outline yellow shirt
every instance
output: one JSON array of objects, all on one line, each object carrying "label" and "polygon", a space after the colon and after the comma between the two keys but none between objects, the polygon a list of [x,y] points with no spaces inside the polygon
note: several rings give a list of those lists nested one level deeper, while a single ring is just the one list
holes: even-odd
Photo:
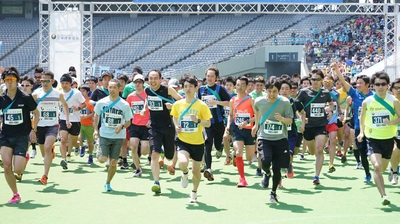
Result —
[{"label": "yellow shirt", "polygon": [[185,98],[174,103],[171,109],[171,113],[170,113],[173,117],[178,119],[178,124],[182,127],[182,131],[178,135],[179,140],[186,143],[194,145],[199,145],[204,144],[203,130],[203,126],[198,124],[190,119],[190,114],[194,114],[201,120],[210,120],[212,117],[211,111],[205,103],[200,100],[196,100],[196,101],[184,115],[181,120],[179,119],[181,115],[191,104],[186,102]]},{"label": "yellow shirt", "polygon": [[[397,118],[397,115],[392,115],[385,107],[375,100],[374,96],[370,96],[365,99],[366,105],[365,124],[365,128],[364,132],[366,137],[374,139],[383,140],[393,138],[397,133],[397,125],[385,125],[383,121],[386,117],[386,119],[393,120]],[[385,100],[393,109],[394,107],[394,98],[391,94],[387,94]]]},{"label": "yellow shirt", "polygon": [[340,104],[341,109],[344,110],[346,109],[346,100],[348,96],[349,95],[345,92],[347,91],[342,90],[344,89],[342,88],[338,90],[336,90],[339,94],[339,98],[338,100]]}]

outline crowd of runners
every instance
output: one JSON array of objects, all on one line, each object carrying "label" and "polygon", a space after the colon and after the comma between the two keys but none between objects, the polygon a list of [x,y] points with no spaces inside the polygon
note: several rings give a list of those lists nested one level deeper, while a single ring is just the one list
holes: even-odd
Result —
[{"label": "crowd of runners", "polygon": [[[208,67],[202,80],[188,74],[178,79],[164,80],[160,71],[153,69],[145,75],[140,67],[135,67],[131,76],[121,74],[116,77],[110,72],[105,72],[98,78],[90,75],[80,86],[76,79],[76,70],[72,67],[56,81],[52,72],[36,68],[33,76],[21,76],[15,67],[1,69],[3,83],[0,104],[2,111],[0,142],[1,160],[5,178],[13,194],[8,203],[17,203],[22,200],[17,187],[17,181],[22,181],[25,168],[28,161],[38,156],[36,147],[38,146],[43,163],[43,173],[37,183],[46,185],[50,176],[50,168],[56,155],[55,142],[59,141],[60,160],[56,159],[62,169],[67,170],[72,155],[83,157],[87,154],[87,164],[106,163],[108,170],[104,188],[108,192],[112,191],[111,182],[117,169],[133,169],[133,177],[141,178],[143,162],[139,157],[146,156],[151,168],[153,180],[150,190],[156,194],[161,194],[160,170],[164,165],[164,159],[171,161],[167,168],[169,174],[174,176],[177,168],[181,170],[181,187],[186,188],[189,184],[189,175],[192,180],[192,189],[189,196],[191,204],[197,202],[197,194],[202,174],[207,181],[215,181],[212,166],[212,150],[218,159],[225,155],[224,164],[238,167],[238,187],[247,187],[244,154],[248,164],[258,163],[254,174],[260,177],[260,186],[268,189],[271,185],[270,200],[273,204],[278,202],[277,190],[282,184],[282,177],[295,178],[294,155],[303,160],[307,152],[315,157],[315,175],[310,177],[310,184],[319,185],[321,172],[335,173],[335,158],[340,158],[340,163],[346,163],[348,155],[353,153],[357,163],[356,169],[363,167],[365,174],[364,183],[375,182],[384,205],[390,204],[385,188],[382,174],[391,162],[389,181],[395,186],[398,182],[398,173],[400,134],[400,79],[390,81],[389,76],[383,72],[375,73],[371,78],[364,75],[352,79],[342,75],[338,64],[333,64],[330,70],[313,70],[308,77],[301,78],[298,74],[265,78],[260,76],[220,77],[218,67]],[[323,167],[325,154],[329,155],[328,167]]]}]

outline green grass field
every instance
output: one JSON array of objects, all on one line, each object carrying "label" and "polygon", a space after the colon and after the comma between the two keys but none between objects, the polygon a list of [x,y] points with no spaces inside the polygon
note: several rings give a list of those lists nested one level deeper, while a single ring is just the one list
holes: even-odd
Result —
[{"label": "green grass field", "polygon": [[363,184],[364,170],[354,170],[356,164],[351,154],[346,165],[342,165],[339,159],[335,160],[336,172],[328,175],[326,162],[321,177],[321,185],[316,187],[312,183],[314,172],[314,157],[309,155],[302,162],[295,155],[294,164],[295,175],[293,179],[284,179],[282,188],[278,188],[279,204],[270,204],[269,199],[270,189],[262,189],[259,185],[261,178],[255,175],[255,165],[245,165],[246,178],[249,186],[245,188],[237,188],[238,176],[236,167],[223,165],[224,157],[219,159],[213,158],[213,165],[215,181],[210,182],[202,178],[198,193],[198,204],[188,203],[191,184],[185,189],[180,186],[180,171],[171,177],[164,168],[161,173],[162,195],[156,196],[151,191],[152,181],[150,167],[146,162],[147,158],[142,158],[143,174],[141,178],[132,178],[133,170],[118,170],[111,184],[114,190],[110,193],[103,192],[106,175],[105,166],[96,162],[92,165],[86,165],[87,158],[73,157],[68,170],[64,171],[59,165],[60,159],[59,154],[54,160],[50,172],[48,185],[44,186],[36,182],[43,172],[43,164],[40,155],[30,160],[22,182],[17,184],[22,198],[21,203],[15,205],[7,204],[12,195],[2,174],[0,182],[0,224],[16,223],[59,223],[167,223],[328,223],[372,223],[377,221],[383,223],[392,222],[398,218],[400,195],[399,187],[390,185],[385,174],[387,194],[392,203],[390,206],[381,206],[380,196],[374,184]]}]

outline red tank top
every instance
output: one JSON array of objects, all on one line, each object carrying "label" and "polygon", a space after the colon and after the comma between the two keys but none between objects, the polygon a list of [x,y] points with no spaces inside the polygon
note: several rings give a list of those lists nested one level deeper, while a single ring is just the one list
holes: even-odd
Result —
[{"label": "red tank top", "polygon": [[[253,108],[251,104],[251,97],[247,95],[243,98],[238,98],[238,96],[233,97],[232,99],[232,103],[234,119],[234,123],[237,125],[246,120],[249,120],[254,117],[254,112]],[[254,123],[250,123],[243,128],[247,129],[252,129],[254,125]]]}]

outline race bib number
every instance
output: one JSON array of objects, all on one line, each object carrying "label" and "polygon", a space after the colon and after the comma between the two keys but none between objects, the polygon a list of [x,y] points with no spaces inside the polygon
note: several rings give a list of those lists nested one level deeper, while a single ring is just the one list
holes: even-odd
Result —
[{"label": "race bib number", "polygon": [[229,116],[230,111],[230,107],[225,106],[224,109],[224,117],[228,118]]},{"label": "race bib number", "polygon": [[88,110],[85,108],[81,110],[80,113],[82,115],[87,115],[88,114]]},{"label": "race bib number", "polygon": [[140,114],[140,111],[143,110],[144,106],[144,102],[142,101],[138,102],[132,102],[132,105],[131,106],[133,114]]},{"label": "race bib number", "polygon": [[180,122],[180,125],[182,129],[182,132],[188,132],[186,133],[197,132],[198,130],[198,124],[191,120],[190,116],[184,116]]},{"label": "race bib number", "polygon": [[155,111],[162,111],[163,109],[162,100],[156,96],[148,96],[148,105],[150,110]]},{"label": "race bib number", "polygon": [[205,103],[206,103],[206,104],[210,109],[215,108],[217,108],[217,105],[210,105],[208,101],[211,100],[217,100],[214,95],[208,95],[206,96],[202,96],[201,100]]},{"label": "race bib number", "polygon": [[4,120],[6,125],[18,125],[23,123],[23,118],[22,109],[9,109],[4,116]]},{"label": "race bib number", "polygon": [[383,127],[388,125],[384,124],[384,119],[386,119],[390,120],[389,113],[387,112],[377,112],[372,114],[372,127],[375,128]]},{"label": "race bib number", "polygon": [[249,121],[250,119],[250,114],[248,113],[237,113],[236,116],[235,123],[236,125],[240,125],[242,122],[246,121],[249,123],[245,126],[248,127],[246,126],[251,126]]},{"label": "race bib number", "polygon": [[53,103],[45,104],[41,105],[40,116],[40,120],[50,121],[54,121],[58,119],[58,113],[57,115],[58,109],[58,108],[57,104],[52,102]]},{"label": "race bib number", "polygon": [[325,105],[324,103],[311,103],[310,112],[310,117],[324,117],[325,109],[324,111]]},{"label": "race bib number", "polygon": [[[69,115],[73,115],[74,112],[72,108],[68,108]],[[60,107],[60,112],[63,113],[64,113],[63,107]]]},{"label": "race bib number", "polygon": [[269,120],[266,120],[264,124],[264,133],[271,135],[278,135],[283,133],[283,124],[281,122],[277,122]]},{"label": "race bib number", "polygon": [[105,113],[104,120],[105,126],[107,127],[114,128],[121,124],[122,124],[122,115],[115,114],[109,113]]}]

